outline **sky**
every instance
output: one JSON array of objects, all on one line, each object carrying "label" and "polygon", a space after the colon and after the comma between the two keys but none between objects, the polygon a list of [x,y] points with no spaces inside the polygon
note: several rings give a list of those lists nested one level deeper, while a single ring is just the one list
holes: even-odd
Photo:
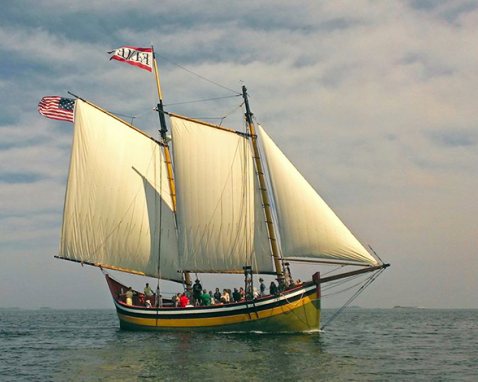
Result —
[{"label": "sky", "polygon": [[[242,124],[241,98],[232,97],[244,84],[248,87],[252,112],[282,150],[357,237],[392,265],[355,301],[359,306],[385,308],[401,305],[435,308],[478,308],[478,108],[478,2],[465,0],[443,1],[252,1],[83,1],[70,4],[57,0],[34,1],[20,0],[3,5],[0,17],[0,248],[0,307],[114,308],[100,270],[52,258],[58,253],[66,179],[72,138],[72,123],[49,120],[37,114],[37,105],[42,96],[77,94],[131,121],[154,137],[160,125],[153,109],[157,98],[154,80],[150,73],[109,59],[107,52],[124,45],[156,47],[166,109],[193,117],[216,118],[227,116],[223,124],[233,127]],[[181,103],[187,101],[229,96],[214,102]],[[215,286],[210,278],[203,283],[209,289]]]}]

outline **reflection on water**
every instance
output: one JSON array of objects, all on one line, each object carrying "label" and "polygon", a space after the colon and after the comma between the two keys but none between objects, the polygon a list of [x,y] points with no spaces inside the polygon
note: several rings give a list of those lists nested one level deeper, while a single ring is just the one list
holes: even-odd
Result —
[{"label": "reflection on water", "polygon": [[300,334],[285,333],[191,332],[135,332],[119,331],[115,311],[0,311],[0,381],[85,381],[228,380],[232,381],[283,380],[396,380],[401,381],[406,377],[411,380],[474,380],[478,363],[478,311],[388,310],[357,310],[345,312],[326,331]]},{"label": "reflection on water", "polygon": [[[201,380],[226,378],[232,380],[254,379],[260,376],[266,379],[273,377],[283,380],[297,371],[304,377],[307,369],[313,371],[316,367],[308,364],[312,354],[319,356],[322,346],[319,334],[282,334],[276,335],[252,333],[199,333],[191,332],[169,333],[149,333],[117,331],[109,342],[102,349],[85,351],[81,354],[76,353],[75,365],[83,364],[80,370],[90,367],[93,363],[95,370],[95,378],[106,380],[131,380],[131,377],[171,380],[183,379],[188,380],[196,379]],[[66,374],[77,373],[72,369]]]}]

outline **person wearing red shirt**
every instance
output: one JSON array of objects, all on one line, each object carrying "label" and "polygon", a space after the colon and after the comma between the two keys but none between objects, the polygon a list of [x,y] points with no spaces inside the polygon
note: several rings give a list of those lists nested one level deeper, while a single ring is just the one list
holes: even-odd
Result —
[{"label": "person wearing red shirt", "polygon": [[182,294],[179,300],[179,306],[181,307],[185,307],[190,304],[190,302],[188,298],[185,293],[182,293]]}]

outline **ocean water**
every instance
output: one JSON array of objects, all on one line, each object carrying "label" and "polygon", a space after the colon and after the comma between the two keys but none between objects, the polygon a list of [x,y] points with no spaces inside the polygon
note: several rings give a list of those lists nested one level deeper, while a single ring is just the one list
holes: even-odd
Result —
[{"label": "ocean water", "polygon": [[[323,332],[290,334],[169,332],[161,333],[120,331],[115,311],[109,310],[0,310],[0,381],[249,381],[478,381],[478,310],[389,309],[385,310],[351,309],[338,316]],[[334,312],[325,310],[323,314],[323,323]]]}]

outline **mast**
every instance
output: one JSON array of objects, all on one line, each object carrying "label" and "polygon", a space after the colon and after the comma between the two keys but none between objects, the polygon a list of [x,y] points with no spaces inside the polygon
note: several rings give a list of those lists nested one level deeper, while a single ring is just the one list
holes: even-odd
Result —
[{"label": "mast", "polygon": [[242,93],[244,100],[246,111],[245,116],[251,138],[251,141],[254,153],[254,159],[257,171],[262,202],[265,213],[268,233],[277,277],[279,281],[279,284],[285,281],[285,278],[275,230],[273,223],[269,196],[267,192],[263,167],[257,143],[257,136],[252,119],[252,114],[249,107],[247,91],[246,87],[242,85]]},{"label": "mast", "polygon": [[155,54],[153,46],[152,48],[153,52],[153,63],[158,95],[159,102],[157,105],[157,109],[159,117],[161,127],[160,132],[164,145],[165,160],[166,162],[168,174],[168,179],[172,200],[173,208],[173,212],[176,212],[176,195],[175,186],[172,167],[171,157],[168,143],[166,134],[167,132],[167,127],[165,118],[163,105],[162,94],[160,85],[159,72]]},{"label": "mast", "polygon": [[[176,217],[176,190],[174,180],[172,164],[168,141],[166,133],[168,131],[164,113],[162,94],[161,90],[159,72],[154,48],[152,45],[153,59],[153,64],[158,95],[158,100],[157,109],[160,122],[160,134],[163,141],[164,147],[165,162],[166,162],[168,180],[171,196],[172,201],[173,211]],[[189,272],[184,272],[185,282],[188,289],[192,286],[191,278]]]}]

